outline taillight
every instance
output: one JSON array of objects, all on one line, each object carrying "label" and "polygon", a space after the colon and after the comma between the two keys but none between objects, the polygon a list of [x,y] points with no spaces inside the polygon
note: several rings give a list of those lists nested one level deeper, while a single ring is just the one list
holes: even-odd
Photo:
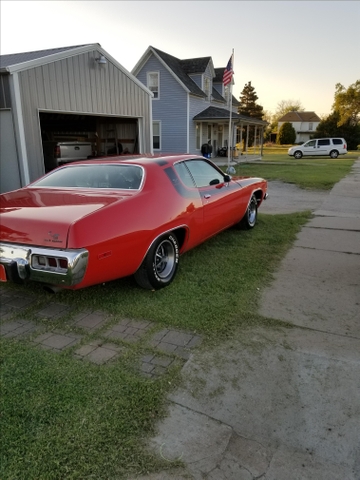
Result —
[{"label": "taillight", "polygon": [[61,257],[55,257],[40,255],[32,255],[32,267],[35,269],[51,271],[57,271],[63,273],[68,269],[68,262],[67,258]]},{"label": "taillight", "polygon": [[56,146],[55,149],[55,158],[60,158],[61,153],[60,150],[60,146]]}]

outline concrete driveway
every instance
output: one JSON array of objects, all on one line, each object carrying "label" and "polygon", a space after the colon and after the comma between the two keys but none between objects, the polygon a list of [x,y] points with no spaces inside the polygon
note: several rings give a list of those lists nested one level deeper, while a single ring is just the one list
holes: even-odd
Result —
[{"label": "concrete driveway", "polygon": [[192,355],[183,370],[184,385],[170,396],[168,416],[158,427],[158,434],[151,442],[150,448],[170,462],[180,458],[187,468],[168,471],[143,478],[155,480],[194,478],[216,480],[360,480],[360,161],[356,161],[350,175],[338,183],[330,193],[305,192],[292,186],[270,181],[269,188],[270,197],[261,212],[273,214],[312,209],[314,217],[300,232],[295,243],[284,259],[271,284],[261,292],[260,313],[265,317],[284,320],[293,328],[259,328],[242,331],[231,340],[209,351],[200,351]]}]

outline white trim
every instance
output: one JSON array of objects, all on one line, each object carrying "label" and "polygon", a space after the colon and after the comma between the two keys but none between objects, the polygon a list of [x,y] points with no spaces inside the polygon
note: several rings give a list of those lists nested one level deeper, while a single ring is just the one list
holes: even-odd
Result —
[{"label": "white trim", "polygon": [[30,183],[29,167],[26,147],[25,136],[24,123],[22,111],[22,106],[20,88],[18,73],[14,73],[12,85],[13,85],[13,106],[15,125],[16,139],[17,137],[18,157],[19,167],[22,184],[24,186]]},{"label": "white trim", "polygon": [[[150,154],[152,155],[154,154],[153,147],[153,122],[152,117],[153,119],[152,102],[152,97],[149,97],[149,110],[150,116],[149,114],[150,122],[150,136],[149,140],[150,148]],[[141,153],[143,153],[142,151]]]}]

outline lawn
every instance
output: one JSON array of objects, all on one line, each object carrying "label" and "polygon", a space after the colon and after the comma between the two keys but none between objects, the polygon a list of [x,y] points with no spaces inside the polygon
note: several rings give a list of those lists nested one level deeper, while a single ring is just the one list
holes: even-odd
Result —
[{"label": "lawn", "polygon": [[[360,152],[350,152],[345,156],[334,159],[327,157],[308,157],[297,160],[287,154],[288,147],[275,146],[264,148],[262,162],[240,163],[236,166],[236,173],[242,175],[259,176],[271,180],[280,180],[286,182],[295,184],[302,188],[311,189],[329,190],[342,178],[348,174],[355,160],[360,157]],[[249,153],[253,153],[250,148]]]},{"label": "lawn", "polygon": [[[112,364],[99,366],[77,360],[67,351],[57,354],[32,347],[29,342],[1,338],[0,347],[1,377],[1,407],[0,426],[1,436],[0,479],[121,479],[167,468],[172,465],[160,456],[155,458],[144,447],[145,440],[154,433],[156,421],[165,414],[166,394],[180,382],[179,368],[174,367],[168,374],[155,380],[142,377],[134,368],[134,362],[141,352],[141,346],[131,345],[126,355]],[[138,288],[132,278],[124,279],[74,292],[68,291],[52,296],[35,285],[21,286],[5,285],[10,289],[29,294],[36,298],[36,304],[21,312],[21,318],[34,320],[34,312],[52,301],[71,305],[75,313],[82,310],[99,310],[111,313],[118,318],[148,319],[162,327],[174,327],[195,332],[203,336],[202,349],[235,334],[241,335],[241,330],[249,326],[260,325],[270,326],[280,323],[257,315],[257,306],[262,288],[270,282],[274,271],[294,240],[297,233],[310,217],[310,212],[289,215],[265,215],[260,213],[257,226],[251,231],[227,230],[181,257],[178,275],[170,286],[157,292],[146,291]],[[261,175],[267,178],[283,178],[294,183],[299,182],[299,170],[304,188],[311,188],[315,169],[329,179],[346,174],[354,160],[316,160],[317,167],[308,161],[290,161],[277,154],[279,163],[242,164],[237,167],[241,173]],[[71,327],[67,318],[50,321],[41,321],[49,327],[67,330]]]}]

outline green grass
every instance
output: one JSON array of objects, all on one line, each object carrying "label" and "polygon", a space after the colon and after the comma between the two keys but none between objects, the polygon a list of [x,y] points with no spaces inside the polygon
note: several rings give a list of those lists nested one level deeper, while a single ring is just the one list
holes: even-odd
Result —
[{"label": "green grass", "polygon": [[[248,176],[259,176],[269,180],[278,180],[295,184],[300,187],[306,189],[330,190],[338,181],[349,173],[355,160],[360,157],[360,152],[349,152],[347,155],[337,159],[331,159],[327,157],[308,157],[297,160],[287,155],[288,147],[275,146],[264,148],[262,162],[241,163],[236,166],[237,174]],[[248,153],[253,153],[250,149]]]},{"label": "green grass", "polygon": [[[144,448],[144,440],[153,433],[155,423],[164,413],[166,394],[179,382],[179,371],[175,368],[166,376],[157,380],[149,380],[140,376],[133,367],[137,352],[136,346],[123,358],[111,365],[95,366],[74,359],[69,351],[58,354],[37,349],[24,342],[2,338],[0,348],[2,392],[0,426],[1,440],[0,479],[119,479],[131,474],[138,475],[172,466],[169,462],[151,456]],[[204,345],[208,346],[251,325],[274,325],[275,321],[263,318],[257,314],[257,304],[262,287],[271,280],[272,273],[291,244],[300,228],[309,218],[309,212],[299,214],[271,216],[260,214],[258,225],[251,231],[228,230],[181,257],[180,269],[174,282],[168,288],[155,292],[140,290],[130,278],[73,292],[67,291],[53,297],[34,285],[18,287],[8,286],[35,296],[38,300],[36,309],[52,301],[71,304],[75,311],[92,309],[108,311],[118,316],[150,320],[161,326],[172,326],[200,333],[204,338]],[[51,321],[53,328],[68,328],[66,320]],[[33,318],[34,308],[21,312],[21,318]]]}]

